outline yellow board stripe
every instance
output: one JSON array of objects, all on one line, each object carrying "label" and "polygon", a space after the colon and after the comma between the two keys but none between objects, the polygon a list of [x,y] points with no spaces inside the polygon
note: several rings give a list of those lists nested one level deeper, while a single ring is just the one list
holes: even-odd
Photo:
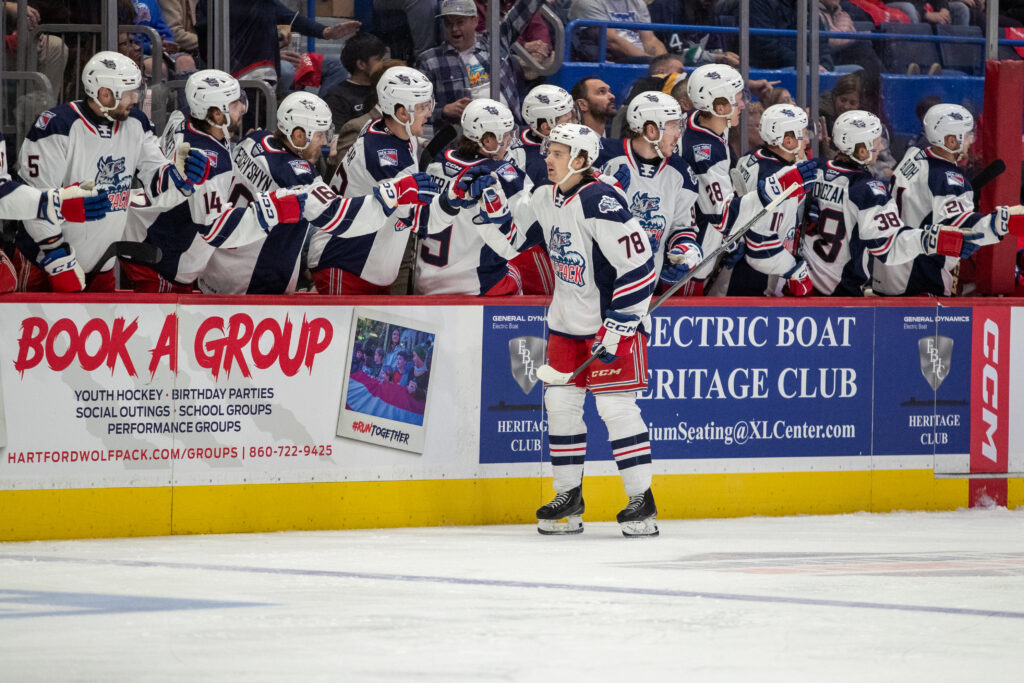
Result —
[{"label": "yellow board stripe", "polygon": [[[425,526],[535,523],[534,510],[552,496],[550,478],[514,478],[368,482],[0,491],[0,541],[191,534]],[[935,479],[931,470],[670,475],[656,475],[653,486],[661,519],[732,517],[755,515],[836,514],[861,511],[946,510],[968,507],[968,488],[966,479]],[[588,521],[610,521],[626,500],[618,476],[586,477],[584,485]],[[1024,479],[1009,479],[1007,504],[1012,508],[1024,505]]]}]

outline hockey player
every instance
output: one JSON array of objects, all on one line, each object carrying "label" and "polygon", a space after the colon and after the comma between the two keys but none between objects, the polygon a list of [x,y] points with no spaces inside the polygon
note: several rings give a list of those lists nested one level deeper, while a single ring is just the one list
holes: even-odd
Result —
[{"label": "hockey player", "polygon": [[[330,143],[331,111],[318,96],[298,91],[282,100],[277,112],[278,132],[254,131],[239,144],[233,155],[237,178],[242,186],[237,192],[239,197],[247,195],[263,205],[258,212],[281,224],[268,232],[245,221],[217,220],[205,238],[217,247],[236,239],[242,245],[232,249],[217,249],[210,257],[197,285],[204,293],[227,294],[289,294],[295,291],[303,246],[309,224],[320,233],[336,236],[347,234],[358,236],[373,231],[400,206],[420,206],[430,201],[437,187],[424,173],[382,183],[371,190],[373,197],[339,198],[315,173],[314,166],[323,148]],[[305,203],[294,201],[296,195],[305,195]],[[248,233],[236,238],[235,231]]]},{"label": "hockey player", "polygon": [[[939,104],[930,108],[923,118],[924,135],[929,144],[925,149],[909,148],[898,166],[893,179],[893,193],[901,221],[907,225],[920,228],[930,223],[955,226],[961,229],[982,232],[985,236],[977,243],[982,246],[998,242],[1008,233],[1010,216],[1024,214],[1024,206],[998,207],[993,213],[983,214],[974,212],[973,189],[958,164],[966,158],[973,140],[974,120],[970,112],[960,105]],[[949,295],[953,293],[954,274],[959,262],[957,258],[935,254],[918,256],[911,261],[895,265],[873,259],[872,288],[875,293],[889,295]]]},{"label": "hockey player", "polygon": [[[667,94],[656,91],[647,91],[636,96],[627,108],[626,117],[628,136],[621,148],[621,154],[612,158],[604,168],[604,173],[612,175],[629,174],[625,192],[630,210],[646,233],[653,251],[654,268],[664,285],[672,286],[703,259],[701,249],[692,239],[695,229],[695,203],[698,196],[697,180],[691,168],[674,151],[681,135],[682,112],[677,100]],[[666,252],[670,252],[674,261],[663,267]]]},{"label": "hockey player", "polygon": [[[40,191],[33,187],[25,185],[12,179],[7,170],[6,143],[4,137],[0,132],[0,220],[15,220],[38,219],[56,225],[63,221],[74,222],[103,219],[110,205],[107,196],[94,190],[84,190],[77,186]],[[0,250],[0,294],[12,292],[17,288],[18,280],[14,266],[5,253]],[[78,277],[73,271],[76,264],[69,265],[65,260],[64,268],[54,273],[56,279],[72,278],[77,285]],[[51,258],[61,258],[61,250],[51,250]]]},{"label": "hockey player", "polygon": [[[193,149],[183,161],[183,174],[162,153],[147,116],[135,108],[143,78],[134,61],[116,52],[98,52],[83,68],[82,81],[87,100],[65,103],[42,113],[29,132],[20,150],[19,163],[22,178],[33,187],[46,188],[93,180],[96,190],[108,194],[110,211],[104,218],[85,225],[26,220],[15,238],[20,258],[32,264],[27,286],[30,291],[53,289],[60,291],[113,291],[115,285],[112,268],[113,261],[98,263],[109,245],[123,236],[132,180],[137,172],[150,200],[162,205],[192,194],[194,186],[203,183],[209,170],[209,161],[201,151]],[[98,274],[87,283],[85,273],[99,269]]]},{"label": "hockey player", "polygon": [[533,189],[529,202],[514,203],[512,214],[498,185],[484,192],[484,214],[498,224],[512,247],[520,250],[545,241],[558,277],[548,315],[548,364],[560,372],[571,372],[593,352],[600,353],[603,363],[593,364],[569,385],[548,385],[545,395],[556,497],[537,511],[539,532],[546,534],[582,532],[582,479],[587,437],[583,411],[587,390],[594,394],[597,409],[607,427],[613,452],[629,501],[617,517],[625,536],[657,536],[656,507],[651,488],[651,460],[648,430],[636,402],[635,392],[647,386],[646,332],[638,330],[657,281],[650,243],[642,227],[631,214],[620,191],[595,177],[589,167],[600,151],[600,137],[583,124],[561,124],[551,131],[546,165],[554,187],[542,186]]},{"label": "hockey player", "polygon": [[[330,184],[338,194],[347,198],[369,195],[377,184],[417,172],[420,148],[418,139],[434,108],[433,86],[422,73],[410,67],[401,66],[388,69],[377,83],[378,107],[383,115],[369,124],[346,155]],[[343,244],[326,232],[317,232],[311,238],[308,258],[318,291],[323,294],[388,294],[398,274],[412,228],[419,229],[421,208],[401,210],[381,220],[376,231],[357,239],[347,239]]]},{"label": "hockey player", "polygon": [[[722,267],[711,288],[711,295],[754,296],[807,296],[813,289],[806,264],[795,256],[798,224],[802,215],[803,200],[789,198],[762,219],[746,233],[741,253],[732,261],[732,267]],[[765,145],[740,159],[733,172],[734,188],[741,195],[756,187],[760,179],[790,168],[805,158],[808,118],[802,109],[790,104],[776,104],[763,111],[758,130]]]},{"label": "hockey player", "polygon": [[[447,192],[441,194],[429,213],[429,234],[421,235],[417,253],[415,287],[416,294],[461,294],[495,296],[522,294],[518,271],[485,242],[492,231],[482,231],[472,222],[477,216],[477,204],[472,188],[467,197],[461,200]],[[515,122],[512,113],[505,105],[491,99],[475,99],[466,106],[461,117],[462,133],[454,148],[447,151],[426,169],[442,187],[452,187],[471,170],[473,178],[485,176],[500,183],[506,196],[512,201],[525,191],[523,172],[504,158],[513,140]]]},{"label": "hockey player", "polygon": [[[186,83],[185,95],[191,114],[187,122],[180,114],[169,121],[163,139],[165,155],[172,156],[179,150],[199,149],[211,161],[207,181],[196,192],[173,207],[163,208],[144,201],[142,206],[134,205],[129,209],[126,230],[126,238],[153,244],[161,249],[162,259],[155,267],[122,262],[122,268],[136,292],[189,292],[216,247],[232,248],[259,239],[281,220],[299,221],[305,195],[274,191],[254,202],[242,184],[235,185],[235,173],[229,146],[232,132],[237,130],[247,106],[244,95],[237,80],[223,71],[203,70],[192,74]],[[234,206],[241,197],[241,206]]]},{"label": "hockey player", "polygon": [[554,126],[564,123],[573,123],[578,121],[578,113],[571,95],[562,88],[551,84],[542,84],[533,88],[524,98],[521,110],[522,118],[529,127],[520,131],[518,143],[511,151],[512,161],[525,172],[531,183],[535,185],[548,184],[547,169],[541,149],[551,130]]},{"label": "hockey player", "polygon": [[847,296],[863,296],[863,289],[869,282],[869,254],[882,263],[897,264],[911,261],[920,254],[936,254],[958,258],[966,257],[977,248],[984,235],[980,232],[965,233],[956,228],[946,229],[934,223],[917,228],[908,227],[900,220],[897,206],[885,184],[873,179],[868,169],[882,149],[882,124],[876,115],[860,110],[850,110],[840,115],[833,124],[832,141],[840,153],[820,171],[814,191],[816,224],[808,229],[803,250],[815,290],[822,295]]},{"label": "hockey player", "polygon": [[[717,248],[737,223],[741,225],[793,184],[808,186],[814,182],[816,164],[814,160],[804,161],[791,168],[787,167],[770,176],[760,178],[755,191],[742,196],[736,195],[730,175],[730,153],[727,141],[729,128],[737,124],[746,100],[743,79],[734,68],[720,64],[706,64],[695,69],[687,80],[687,93],[695,108],[686,118],[680,144],[680,155],[696,173],[700,190],[697,202],[696,230],[690,237],[707,253]],[[707,281],[714,271],[716,264],[709,263],[699,269],[685,289],[684,294],[702,295]]]}]

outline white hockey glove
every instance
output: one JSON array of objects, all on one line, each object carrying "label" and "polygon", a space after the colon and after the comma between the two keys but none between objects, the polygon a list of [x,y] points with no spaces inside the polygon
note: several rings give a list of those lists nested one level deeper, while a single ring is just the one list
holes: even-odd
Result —
[{"label": "white hockey glove", "polygon": [[373,194],[383,208],[386,215],[390,216],[398,206],[423,206],[429,204],[438,193],[440,188],[431,175],[423,172],[417,172],[395,180],[382,182],[373,188]]},{"label": "white hockey glove", "polygon": [[480,224],[490,223],[502,225],[511,219],[511,215],[506,196],[500,184],[496,183],[483,188],[479,202],[480,209],[473,223]]},{"label": "white hockey glove", "polygon": [[984,232],[971,232],[967,233],[955,228],[944,228],[939,224],[931,224],[921,227],[921,241],[923,253],[930,255],[935,254],[962,259],[969,258],[982,244],[984,237]]},{"label": "white hockey glove", "polygon": [[263,231],[268,231],[276,225],[281,223],[292,224],[301,221],[307,195],[303,192],[288,190],[277,190],[267,193],[258,193],[252,203],[258,221]]},{"label": "white hockey glove", "polygon": [[591,350],[592,353],[597,353],[600,360],[605,363],[613,363],[617,358],[618,344],[634,336],[641,321],[639,316],[623,313],[610,309],[605,312],[605,317],[602,327],[597,334]]},{"label": "white hockey glove", "polygon": [[85,290],[85,273],[77,261],[73,248],[66,242],[62,241],[58,242],[62,238],[58,236],[47,243],[40,244],[39,265],[46,272],[51,288],[55,292],[79,292]]},{"label": "white hockey glove", "polygon": [[37,217],[54,224],[64,221],[77,223],[104,219],[110,208],[109,197],[105,192],[100,193],[93,189],[93,185],[90,181],[84,184],[52,189],[41,193]]}]

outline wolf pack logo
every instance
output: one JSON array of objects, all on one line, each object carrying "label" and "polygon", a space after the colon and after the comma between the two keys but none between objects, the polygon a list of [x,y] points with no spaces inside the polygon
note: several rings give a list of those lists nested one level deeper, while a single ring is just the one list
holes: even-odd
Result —
[{"label": "wolf pack logo", "polygon": [[954,171],[946,171],[945,173],[948,184],[952,186],[964,187],[964,179],[963,175],[958,172]]},{"label": "wolf pack logo", "polygon": [[120,176],[126,172],[126,161],[124,157],[115,158],[111,156],[100,157],[97,163],[97,173],[95,179],[95,185],[98,187],[115,187],[120,185],[125,181]]},{"label": "wolf pack logo", "polygon": [[508,343],[511,374],[523,392],[529,395],[537,382],[536,369],[543,361],[545,357],[546,343],[544,339],[536,336],[525,336],[510,339]]},{"label": "wolf pack logo", "polygon": [[540,103],[545,104],[550,104],[550,99],[547,95],[541,94],[537,94],[536,98]]},{"label": "wolf pack logo", "polygon": [[658,102],[658,98],[655,94],[651,93],[646,93],[644,96],[649,102],[656,103]]},{"label": "wolf pack logo", "polygon": [[315,105],[313,101],[307,99],[303,99],[299,101],[307,110],[311,111],[315,111]]},{"label": "wolf pack logo", "polygon": [[666,224],[665,218],[657,213],[660,209],[660,197],[650,196],[646,193],[638,193],[633,197],[630,207],[630,212],[640,223],[647,234],[654,242],[660,245]]},{"label": "wolf pack logo", "polygon": [[395,167],[399,166],[398,153],[396,149],[380,149],[377,153],[380,166],[384,167],[388,166]]},{"label": "wolf pack logo", "polygon": [[499,110],[495,107],[490,105],[484,107],[485,111],[493,116],[499,116]]},{"label": "wolf pack logo", "polygon": [[599,213],[613,213],[617,211],[621,208],[621,204],[613,197],[606,195],[600,199],[598,206]]},{"label": "wolf pack logo", "polygon": [[583,277],[586,266],[582,254],[568,249],[571,245],[572,235],[567,231],[561,231],[555,226],[549,240],[549,254],[556,276],[563,281],[580,287],[584,285]]},{"label": "wolf pack logo", "polygon": [[115,61],[108,59],[102,59],[101,64],[106,68],[112,70],[116,70],[117,67]]},{"label": "wolf pack logo", "polygon": [[398,74],[396,77],[398,81],[405,85],[411,85],[411,79],[407,75],[403,74]]},{"label": "wolf pack logo", "polygon": [[38,118],[36,123],[36,127],[41,130],[45,130],[48,124],[55,116],[54,112],[48,110],[41,113]]},{"label": "wolf pack logo", "polygon": [[711,144],[699,144],[693,146],[692,150],[696,161],[705,161],[710,159],[711,155]]},{"label": "wolf pack logo", "polygon": [[949,374],[954,340],[948,337],[936,335],[919,339],[918,343],[920,358],[921,373],[933,391],[937,391],[939,387]]},{"label": "wolf pack logo", "polygon": [[860,129],[865,129],[867,126],[866,122],[859,118],[855,118],[848,121],[847,124]]},{"label": "wolf pack logo", "polygon": [[206,77],[202,79],[204,83],[212,87],[218,87],[222,84],[219,79],[211,77]]}]

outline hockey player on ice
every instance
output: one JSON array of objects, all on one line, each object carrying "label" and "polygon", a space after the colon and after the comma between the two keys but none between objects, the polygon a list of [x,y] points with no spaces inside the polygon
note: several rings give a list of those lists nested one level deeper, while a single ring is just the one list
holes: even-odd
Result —
[{"label": "hockey player on ice", "polygon": [[[505,105],[490,99],[475,99],[466,106],[461,117],[462,133],[454,147],[446,151],[426,169],[440,186],[449,190],[441,194],[429,213],[429,234],[421,234],[417,251],[415,289],[416,294],[460,294],[493,296],[522,294],[518,271],[485,242],[494,231],[482,231],[472,222],[478,213],[478,196],[483,183],[499,182],[508,198],[516,202],[516,196],[525,193],[523,172],[504,158],[513,140],[515,125],[513,114]],[[459,187],[459,181],[465,178],[476,183],[467,191]]]},{"label": "hockey player on ice", "polygon": [[122,269],[136,292],[189,292],[216,247],[231,248],[260,239],[282,219],[293,222],[300,219],[300,206],[305,197],[289,197],[290,191],[274,191],[254,202],[243,184],[235,185],[235,169],[231,158],[230,141],[247,109],[247,102],[237,80],[222,70],[203,70],[192,74],[186,83],[185,95],[191,114],[188,121],[179,113],[172,114],[162,138],[164,153],[169,157],[195,149],[202,151],[210,161],[208,179],[189,197],[182,197],[179,203],[169,208],[154,206],[144,196],[129,208],[125,235],[127,239],[153,244],[162,250],[161,262],[154,267],[123,262]]},{"label": "hockey player on ice", "polygon": [[[87,99],[65,103],[41,114],[27,135],[19,154],[20,175],[30,185],[43,189],[91,180],[96,190],[109,196],[109,211],[104,218],[82,225],[41,220],[25,220],[15,239],[21,260],[31,264],[27,285],[28,291],[114,291],[113,257],[106,263],[98,263],[110,244],[123,237],[132,181],[137,173],[150,200],[160,205],[169,205],[192,193],[206,179],[210,162],[200,150],[194,150],[182,162],[184,174],[162,153],[148,117],[136,108],[142,83],[141,71],[131,59],[115,52],[99,52],[86,63],[81,79]],[[87,284],[85,274],[97,268],[101,271]]]},{"label": "hockey player on ice", "polygon": [[[262,204],[260,211],[278,220],[280,224],[268,231],[244,222],[218,221],[208,234],[211,240],[232,240],[231,230],[245,230],[249,237],[234,249],[216,249],[197,283],[204,293],[233,294],[281,294],[294,293],[308,226],[315,228],[315,233],[333,237],[365,235],[374,232],[400,206],[420,206],[429,202],[436,192],[436,186],[425,173],[382,183],[372,188],[368,197],[341,198],[331,190],[315,172],[314,166],[331,137],[332,118],[329,108],[318,96],[296,91],[282,101],[277,111],[278,131],[274,133],[262,130],[251,133],[238,145],[233,154],[237,181],[245,188],[238,191],[240,197],[246,194]],[[292,190],[295,194],[284,194],[279,190]]]},{"label": "hockey player on ice", "polygon": [[[732,258],[724,259],[729,264],[720,271],[711,288],[710,295],[753,296],[803,296],[811,293],[813,289],[807,267],[803,260],[795,258],[798,225],[802,217],[803,201],[791,196],[763,218],[746,233],[741,250]],[[792,168],[806,159],[805,148],[808,141],[808,117],[802,109],[790,104],[776,104],[763,111],[758,130],[765,145],[740,159],[732,173],[736,192],[741,195],[757,187],[760,179]]]},{"label": "hockey player on ice", "polygon": [[[74,185],[68,187],[40,190],[12,179],[7,169],[6,146],[4,136],[0,132],[0,220],[15,220],[40,219],[57,226],[61,221],[78,222],[101,219],[105,216],[109,207],[109,201],[106,195]],[[6,254],[0,251],[0,294],[13,292],[17,289],[18,281],[15,267]],[[73,267],[64,262],[62,271],[58,268],[54,275],[59,277]],[[77,276],[70,272],[66,277],[72,277],[77,284]]]},{"label": "hockey player on ice", "polygon": [[816,222],[808,228],[803,250],[815,290],[821,295],[862,296],[864,288],[870,281],[869,256],[887,264],[908,263],[922,253],[962,258],[976,250],[984,236],[982,232],[966,233],[934,223],[917,228],[908,227],[900,220],[897,206],[884,183],[873,179],[868,169],[882,149],[882,124],[876,115],[860,110],[850,110],[840,115],[833,124],[832,139],[839,153],[819,171],[810,214]]},{"label": "hockey player on ice", "polygon": [[[743,80],[738,71],[726,65],[708,64],[696,68],[687,80],[687,93],[695,108],[686,118],[680,144],[680,155],[696,173],[700,190],[697,202],[696,230],[690,237],[701,246],[704,253],[709,253],[718,247],[736,224],[743,225],[761,209],[794,184],[810,186],[814,182],[816,161],[808,160],[758,180],[755,192],[740,196],[735,193],[730,174],[730,153],[727,141],[729,128],[737,124],[746,100]],[[716,263],[710,263],[700,268],[684,289],[684,294],[703,295],[707,279],[714,273]],[[794,197],[803,194],[801,189]]]},{"label": "hockey player on ice", "polygon": [[[702,260],[701,248],[691,239],[695,232],[695,205],[698,195],[697,179],[691,168],[674,151],[681,134],[682,111],[676,99],[657,90],[639,93],[628,106],[626,115],[627,137],[621,145],[619,154],[611,158],[604,168],[604,173],[613,175],[628,174],[625,193],[629,209],[646,233],[652,247],[655,271],[664,285],[673,285]],[[672,259],[665,267],[666,251]]]},{"label": "hockey player on ice", "polygon": [[[1024,214],[1023,206],[1001,206],[991,213],[974,213],[974,191],[959,165],[966,159],[974,137],[974,118],[966,108],[952,104],[939,104],[930,108],[923,118],[924,135],[930,144],[923,149],[909,148],[893,176],[893,195],[903,224],[919,228],[931,223],[954,226],[961,229],[982,232],[985,236],[977,243],[982,246],[998,242],[1008,233],[1010,216]],[[959,258],[933,254],[916,256],[912,261],[894,265],[872,259],[872,288],[876,294],[894,295],[950,295]]]},{"label": "hockey player on ice", "polygon": [[[331,187],[341,196],[348,198],[369,195],[380,182],[392,181],[417,172],[420,153],[419,137],[434,108],[433,86],[423,74],[409,66],[395,66],[384,72],[377,84],[378,107],[383,116],[368,124],[346,155],[331,182]],[[309,248],[309,264],[320,294],[388,294],[398,274],[410,235],[420,227],[423,208],[413,206],[399,210],[379,222],[376,230],[364,236],[342,242],[328,233],[318,232],[312,236]]]},{"label": "hockey player on ice", "polygon": [[642,227],[630,213],[621,191],[595,177],[589,166],[600,152],[600,138],[592,129],[580,124],[561,124],[551,131],[546,162],[552,186],[535,187],[528,202],[512,203],[513,215],[499,185],[488,189],[481,200],[486,215],[515,249],[520,250],[545,241],[558,278],[548,314],[548,364],[560,372],[571,372],[594,352],[600,353],[602,363],[594,363],[571,384],[547,386],[545,396],[556,496],[537,511],[538,529],[543,534],[581,533],[584,508],[582,482],[587,436],[583,415],[586,392],[594,394],[596,407],[607,428],[613,452],[629,500],[617,517],[625,536],[657,536],[656,507],[651,488],[651,460],[648,430],[636,402],[636,392],[647,387],[647,333],[639,328],[657,281],[650,243]]}]

